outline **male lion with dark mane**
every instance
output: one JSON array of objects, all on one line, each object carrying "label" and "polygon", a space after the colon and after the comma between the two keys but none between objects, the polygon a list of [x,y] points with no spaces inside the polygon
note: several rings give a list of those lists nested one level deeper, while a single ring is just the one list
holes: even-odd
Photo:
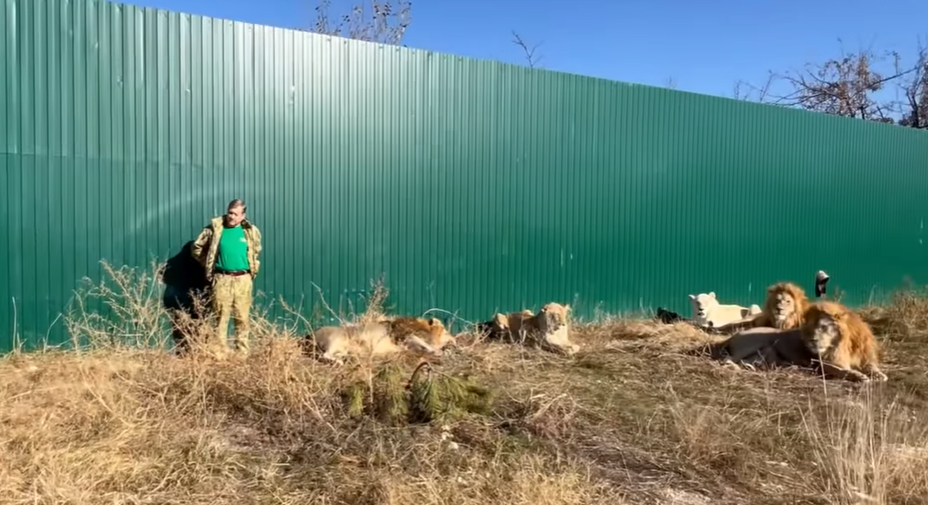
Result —
[{"label": "male lion with dark mane", "polygon": [[756,327],[740,332],[713,346],[712,353],[717,359],[725,355],[724,362],[745,364],[751,367],[761,363],[770,366],[791,366],[809,367],[818,365],[826,378],[837,378],[855,381],[869,381],[872,376],[883,382],[888,379],[878,366],[879,346],[870,328],[860,316],[843,305],[832,301],[821,301],[808,306],[800,327],[783,329],[768,327]]}]

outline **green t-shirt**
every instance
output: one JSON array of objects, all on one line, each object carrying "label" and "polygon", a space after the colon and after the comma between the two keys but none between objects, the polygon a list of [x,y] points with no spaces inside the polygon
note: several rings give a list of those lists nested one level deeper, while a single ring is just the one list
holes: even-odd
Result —
[{"label": "green t-shirt", "polygon": [[220,238],[215,268],[222,271],[244,271],[249,269],[247,242],[245,236],[243,228],[241,225],[232,228],[224,228]]}]

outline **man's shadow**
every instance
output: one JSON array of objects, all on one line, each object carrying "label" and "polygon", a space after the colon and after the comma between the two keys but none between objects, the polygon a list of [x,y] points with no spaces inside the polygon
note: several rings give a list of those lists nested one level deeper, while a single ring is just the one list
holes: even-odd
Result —
[{"label": "man's shadow", "polygon": [[205,306],[197,307],[197,299],[205,301],[209,293],[209,286],[203,266],[192,256],[191,249],[194,241],[189,241],[182,247],[181,251],[168,260],[162,278],[166,286],[162,301],[164,307],[171,316],[172,324],[172,336],[176,347],[179,354],[183,354],[190,350],[190,337],[185,330],[184,326],[189,326],[181,323],[182,314],[186,314],[194,321],[207,317]]}]

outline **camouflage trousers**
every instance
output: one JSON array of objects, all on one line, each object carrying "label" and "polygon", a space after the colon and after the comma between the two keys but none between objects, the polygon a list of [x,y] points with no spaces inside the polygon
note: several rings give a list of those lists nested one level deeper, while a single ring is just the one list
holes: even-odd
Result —
[{"label": "camouflage trousers", "polygon": [[228,328],[231,319],[235,323],[234,348],[239,351],[247,352],[249,347],[250,313],[252,302],[252,294],[253,280],[250,274],[234,276],[216,272],[212,280],[212,302],[214,314],[218,319],[218,344],[225,348],[227,341]]}]

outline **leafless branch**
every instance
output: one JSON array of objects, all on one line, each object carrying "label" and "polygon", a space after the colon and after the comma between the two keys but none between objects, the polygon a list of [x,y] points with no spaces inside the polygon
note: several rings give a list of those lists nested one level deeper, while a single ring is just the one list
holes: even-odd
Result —
[{"label": "leafless branch", "polygon": [[512,42],[523,50],[527,63],[530,68],[534,68],[543,57],[544,56],[539,56],[536,60],[535,55],[536,49],[544,43],[541,42],[529,48],[528,44],[522,39],[520,35],[513,30],[512,34],[514,38]]},{"label": "leafless branch", "polygon": [[899,125],[921,129],[928,129],[928,49],[920,39],[918,47],[916,62],[910,73],[896,86],[902,94],[902,98],[897,100],[895,105],[900,115]]},{"label": "leafless branch", "polygon": [[[757,86],[742,80],[737,81],[733,87],[733,98],[740,100],[755,100],[762,103],[766,103],[771,89],[773,85],[780,76],[772,72],[770,72],[765,83],[761,86]],[[754,96],[756,93],[756,99]]]},{"label": "leafless branch", "polygon": [[369,1],[364,0],[352,6],[345,14],[333,16],[331,12],[331,0],[316,0],[315,13],[315,19],[308,31],[330,35],[394,45],[400,44],[411,21],[411,10],[412,4],[410,0],[384,1],[373,0]]},{"label": "leafless branch", "polygon": [[676,89],[678,88],[678,84],[676,80],[673,76],[671,76],[667,78],[667,80],[664,86],[670,89]]},{"label": "leafless branch", "polygon": [[[784,94],[775,95],[767,91],[766,95],[771,99],[770,103],[800,108],[829,114],[880,122],[894,122],[892,116],[893,108],[890,104],[878,102],[873,95],[884,89],[886,85],[914,72],[914,68],[898,70],[899,55],[893,51],[879,55],[868,49],[863,49],[856,52],[846,52],[842,50],[840,56],[826,61],[821,64],[808,64],[800,71],[789,72],[777,77],[789,85],[790,91]],[[887,58],[892,58],[895,63],[896,71],[885,73],[878,70],[879,63]]]}]

